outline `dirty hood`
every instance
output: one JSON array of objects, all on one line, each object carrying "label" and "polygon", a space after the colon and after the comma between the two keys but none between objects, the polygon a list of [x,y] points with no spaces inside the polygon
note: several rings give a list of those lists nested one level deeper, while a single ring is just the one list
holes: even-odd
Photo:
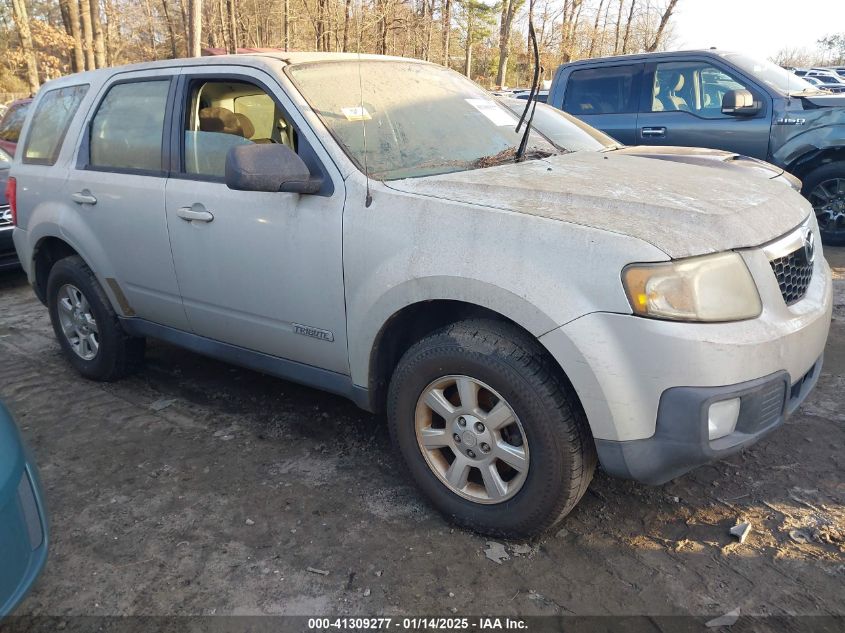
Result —
[{"label": "dirty hood", "polygon": [[705,148],[695,148],[676,146],[629,146],[616,150],[615,155],[625,155],[638,156],[715,168],[735,170],[740,169],[765,178],[776,178],[784,173],[783,169],[769,163],[748,156],[721,150]]},{"label": "dirty hood", "polygon": [[601,229],[638,238],[655,246],[673,258],[685,257],[762,244],[782,235],[806,219],[812,209],[805,200],[784,183],[741,173],[612,152],[577,152],[540,160],[426,177],[391,181],[386,184],[395,190],[520,213]]}]

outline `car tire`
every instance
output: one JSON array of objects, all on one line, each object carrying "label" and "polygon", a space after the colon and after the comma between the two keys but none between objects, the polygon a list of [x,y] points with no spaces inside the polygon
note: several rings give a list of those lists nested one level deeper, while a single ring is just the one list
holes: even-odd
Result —
[{"label": "car tire", "polygon": [[[544,532],[570,512],[586,491],[595,470],[597,459],[594,443],[580,402],[558,367],[535,339],[514,325],[490,320],[467,320],[447,326],[418,341],[402,356],[391,380],[388,393],[388,422],[392,444],[400,450],[409,473],[435,507],[457,525],[482,533],[507,538],[525,538]],[[505,419],[514,420],[498,430],[493,429]],[[428,447],[441,441],[449,446]],[[475,458],[462,454],[472,449]],[[506,462],[490,455],[503,455]],[[447,411],[442,417],[434,409]],[[512,462],[523,471],[509,467]]]},{"label": "car tire", "polygon": [[845,245],[845,161],[838,161],[824,164],[810,171],[803,179],[802,193],[814,207],[823,244],[834,246]]},{"label": "car tire", "polygon": [[70,256],[56,262],[50,272],[47,285],[47,300],[50,317],[57,338],[69,362],[86,378],[101,381],[112,381],[117,380],[137,370],[143,362],[145,347],[145,339],[127,335],[121,326],[118,317],[93,272],[79,256]]}]

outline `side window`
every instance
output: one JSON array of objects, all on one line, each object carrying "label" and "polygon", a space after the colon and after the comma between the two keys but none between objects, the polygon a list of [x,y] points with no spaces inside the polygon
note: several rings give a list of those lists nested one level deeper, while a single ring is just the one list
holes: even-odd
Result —
[{"label": "side window", "polygon": [[716,67],[705,62],[674,62],[657,64],[652,89],[651,112],[670,111],[687,111],[705,118],[722,118],[721,105],[724,94],[730,90],[749,89],[743,83]]},{"label": "side window", "polygon": [[639,71],[639,65],[622,65],[573,71],[567,84],[563,110],[574,115],[611,114],[636,112],[638,93],[636,89],[636,78]]},{"label": "side window", "polygon": [[25,145],[22,161],[25,163],[51,165],[56,161],[68,128],[80,104],[88,89],[89,85],[80,85],[51,90],[42,96],[34,113]]},{"label": "side window", "polygon": [[271,96],[258,86],[249,82],[232,80],[193,81],[189,94],[184,123],[183,173],[208,177],[222,178],[225,174],[225,159],[230,148],[237,145],[253,143],[280,143],[296,150],[296,134]]},{"label": "side window", "polygon": [[25,102],[10,107],[3,117],[0,123],[0,139],[14,143],[18,142],[20,133],[28,111],[30,102]]},{"label": "side window", "polygon": [[91,123],[89,166],[102,169],[139,171],[160,173],[162,169],[162,149],[163,127],[170,83],[169,79],[142,81],[117,84],[110,88],[100,105]]}]

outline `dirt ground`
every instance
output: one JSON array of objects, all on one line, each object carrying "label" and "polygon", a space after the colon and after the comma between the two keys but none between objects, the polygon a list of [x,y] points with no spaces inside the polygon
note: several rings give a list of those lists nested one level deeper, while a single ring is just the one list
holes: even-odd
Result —
[{"label": "dirt ground", "polygon": [[[404,474],[383,422],[339,398],[197,356],[155,341],[149,345],[145,370],[116,385],[84,381],[64,362],[43,309],[20,273],[0,274],[0,396],[16,415],[40,468],[52,522],[52,548],[46,570],[17,613],[40,615],[358,614],[673,615],[719,616],[739,607],[743,615],[845,615],[845,249],[828,249],[828,258],[836,268],[836,306],[824,369],[816,391],[783,428],[741,455],[700,469],[658,488],[597,475],[588,493],[558,531],[529,544],[503,543],[510,558],[495,563],[486,556],[487,538],[452,528],[423,501]],[[750,537],[740,546],[727,531],[740,520],[752,523]]]}]

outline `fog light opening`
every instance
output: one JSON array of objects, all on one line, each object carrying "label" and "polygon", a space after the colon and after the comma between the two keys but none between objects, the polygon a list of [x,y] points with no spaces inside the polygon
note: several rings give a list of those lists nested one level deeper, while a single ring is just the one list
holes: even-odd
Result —
[{"label": "fog light opening", "polygon": [[730,434],[735,430],[740,410],[741,401],[739,397],[733,399],[720,401],[712,403],[708,410],[708,424],[709,440],[713,440],[721,438]]}]

